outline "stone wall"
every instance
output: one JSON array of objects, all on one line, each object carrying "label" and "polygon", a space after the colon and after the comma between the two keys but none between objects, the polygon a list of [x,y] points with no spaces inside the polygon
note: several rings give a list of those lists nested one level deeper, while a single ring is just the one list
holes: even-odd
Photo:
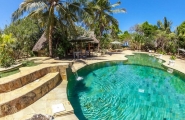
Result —
[{"label": "stone wall", "polygon": [[35,89],[31,91],[24,95],[12,100],[2,104],[0,104],[0,117],[2,117],[7,115],[12,114],[19,111],[20,110],[28,106],[33,103],[46,94],[51,90],[57,86],[61,81],[61,78],[59,74],[56,75],[56,76],[47,82]]},{"label": "stone wall", "polygon": [[43,77],[44,76],[49,73],[58,72],[58,74],[46,82],[36,88],[25,94],[16,98],[6,102],[0,104],[0,117],[2,117],[17,112],[22,109],[28,106],[33,103],[46,94],[51,90],[57,86],[62,80],[67,80],[66,68],[68,68],[68,65],[52,64],[54,65],[45,65],[36,67],[31,69],[32,68],[27,69],[25,72],[18,75],[13,75],[16,77],[9,77],[1,79],[2,80],[0,83],[0,95],[1,93],[10,92],[8,91],[14,92],[15,89],[23,87],[23,86],[36,80]]},{"label": "stone wall", "polygon": [[42,77],[48,73],[55,72],[59,72],[63,80],[66,80],[66,70],[67,66],[60,65],[58,66],[53,66],[41,68],[33,72],[29,73],[30,72],[21,75],[18,77],[13,78],[12,76],[12,79],[10,81],[6,82],[6,79],[4,80],[5,82],[0,84],[0,93],[8,92],[16,89],[21,87],[38,79]]}]

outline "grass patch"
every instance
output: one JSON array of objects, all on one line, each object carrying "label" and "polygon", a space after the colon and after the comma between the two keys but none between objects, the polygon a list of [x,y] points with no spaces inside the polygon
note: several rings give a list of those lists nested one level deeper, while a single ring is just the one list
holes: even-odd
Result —
[{"label": "grass patch", "polygon": [[[18,70],[20,69],[18,68],[4,73],[2,73],[0,71],[0,78],[9,76],[13,74],[15,74],[21,71]],[[34,63],[34,61],[26,61],[22,62],[22,67],[29,67],[38,65],[40,63]]]},{"label": "grass patch", "polygon": [[16,70],[8,71],[10,72],[0,73],[0,76],[1,78],[4,77],[14,74],[18,73],[19,71],[19,69],[14,69]]},{"label": "grass patch", "polygon": [[34,61],[25,61],[22,63],[23,67],[29,67],[38,65],[40,63],[34,63]]}]

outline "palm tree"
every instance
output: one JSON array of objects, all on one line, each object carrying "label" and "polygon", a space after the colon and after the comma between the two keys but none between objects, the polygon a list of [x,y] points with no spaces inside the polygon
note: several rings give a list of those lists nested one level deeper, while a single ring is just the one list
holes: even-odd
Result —
[{"label": "palm tree", "polygon": [[157,42],[156,40],[157,44],[157,48],[161,50],[161,52],[164,52],[164,49],[166,44],[168,40],[168,34],[166,34],[166,31],[158,30],[156,32],[156,38]]},{"label": "palm tree", "polygon": [[165,16],[164,19],[163,24],[161,21],[157,21],[157,25],[159,29],[159,30],[156,31],[156,35],[158,47],[159,48],[162,50],[163,53],[165,49],[166,50],[169,52],[175,53],[177,46],[175,45],[177,42],[176,34],[172,32],[171,33],[170,27],[171,29],[172,22],[167,20],[167,19]]},{"label": "palm tree", "polygon": [[[90,11],[91,9],[91,15],[94,17],[89,17],[88,20],[85,20],[86,23],[90,24],[90,28],[93,29],[94,29],[95,33],[100,40],[103,36],[103,34],[113,32],[111,33],[115,33],[118,31],[114,31],[118,29],[118,21],[111,15],[114,13],[121,13],[126,12],[126,10],[122,8],[123,9],[116,9],[114,8],[118,6],[122,3],[119,1],[114,4],[110,4],[109,0],[93,0],[87,3],[87,9],[88,7]],[[90,23],[88,22],[91,21]],[[98,48],[99,50],[99,45]]]},{"label": "palm tree", "polygon": [[112,15],[113,13],[117,13],[126,12],[126,10],[124,9],[116,9],[114,8],[118,6],[122,3],[119,1],[115,4],[110,4],[109,0],[92,0],[92,1],[88,3],[88,6],[92,11],[94,15],[94,20],[93,18],[94,23],[93,24],[96,29],[98,29],[97,34],[101,37],[105,31],[109,30],[110,28],[110,26],[118,27],[118,22]]},{"label": "palm tree", "polygon": [[165,31],[168,33],[171,33],[171,30],[170,30],[172,23],[170,20],[169,22],[165,16],[164,19],[163,23],[159,20],[158,22],[157,20],[157,25],[160,30]]},{"label": "palm tree", "polygon": [[76,23],[78,19],[77,15],[78,15],[83,11],[79,10],[82,9],[81,5],[78,0],[66,0],[64,1],[60,0],[25,0],[25,1],[21,3],[19,8],[13,13],[12,18],[13,21],[17,20],[19,18],[24,15],[25,11],[29,13],[27,17],[35,18],[38,19],[46,30],[46,36],[49,42],[49,56],[51,57],[53,56],[52,51],[52,34],[56,24],[60,23],[60,27],[69,28],[67,29],[71,28],[73,29],[72,31],[76,30],[75,29],[75,21]]}]

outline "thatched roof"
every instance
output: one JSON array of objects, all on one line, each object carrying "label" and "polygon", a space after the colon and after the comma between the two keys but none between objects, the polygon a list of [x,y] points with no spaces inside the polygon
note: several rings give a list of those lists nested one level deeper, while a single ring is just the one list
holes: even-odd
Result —
[{"label": "thatched roof", "polygon": [[89,37],[93,39],[93,41],[91,42],[95,43],[99,43],[99,39],[98,41],[94,33],[94,32],[95,31],[90,31],[89,33]]},{"label": "thatched roof", "polygon": [[81,36],[74,38],[71,40],[69,41],[72,42],[86,42],[99,43],[99,40],[97,40],[95,35],[94,32],[95,31],[89,31],[85,33]]},{"label": "thatched roof", "polygon": [[81,36],[74,38],[71,40],[69,41],[72,42],[84,42],[93,41],[93,39],[89,37]]},{"label": "thatched roof", "polygon": [[41,50],[44,46],[47,40],[45,34],[45,32],[44,32],[41,37],[37,42],[33,48],[32,51],[37,51]]}]

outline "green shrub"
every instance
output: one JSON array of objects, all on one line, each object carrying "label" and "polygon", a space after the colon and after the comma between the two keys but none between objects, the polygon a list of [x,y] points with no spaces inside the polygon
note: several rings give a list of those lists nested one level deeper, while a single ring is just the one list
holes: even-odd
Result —
[{"label": "green shrub", "polygon": [[0,66],[5,67],[5,68],[9,67],[15,63],[15,61],[11,56],[5,55],[1,55],[0,62]]},{"label": "green shrub", "polygon": [[64,57],[65,57],[65,51],[63,47],[61,46],[59,46],[56,51],[58,56],[60,59]]},{"label": "green shrub", "polygon": [[162,49],[157,49],[156,52],[160,54],[165,55],[166,53],[167,52],[160,50]]},{"label": "green shrub", "polygon": [[22,64],[23,67],[29,67],[38,65],[38,63],[34,63],[34,61],[23,61]]},{"label": "green shrub", "polygon": [[177,57],[173,55],[169,58],[172,60],[175,60],[176,58]]},{"label": "green shrub", "polygon": [[12,36],[12,34],[10,34],[8,35],[4,34],[0,36],[0,66],[5,67],[9,67],[15,63],[14,54],[13,46],[15,42],[15,40]]}]

